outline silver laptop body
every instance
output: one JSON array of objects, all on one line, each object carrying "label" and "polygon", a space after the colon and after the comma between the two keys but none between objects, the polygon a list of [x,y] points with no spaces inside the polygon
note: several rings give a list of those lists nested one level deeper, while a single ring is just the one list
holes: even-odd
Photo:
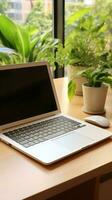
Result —
[{"label": "silver laptop body", "polygon": [[[40,162],[46,165],[51,164],[81,150],[110,137],[111,137],[111,133],[107,131],[89,124],[80,120],[67,116],[62,115],[60,109],[59,103],[57,97],[51,73],[48,63],[44,62],[38,63],[32,63],[13,65],[6,66],[0,67],[0,139],[9,145],[18,150]],[[32,144],[30,136],[31,136],[34,126],[39,127],[44,124],[41,128],[41,136],[44,132],[45,135],[45,126],[46,122],[52,123],[55,125],[57,118],[61,123],[61,119],[65,119],[65,124],[62,130],[69,130],[69,125],[66,125],[66,120],[69,120],[70,125],[76,123],[76,126],[71,129],[65,133],[57,134],[53,132],[54,128],[51,129],[50,138],[46,135],[46,140],[44,137],[44,141],[36,142]],[[19,138],[24,136],[24,127],[27,131],[27,127],[30,127],[30,131],[28,136],[29,144],[22,145],[20,141],[18,144],[17,140],[12,139],[11,135],[14,131],[14,137]],[[58,127],[57,130],[58,133]]]}]

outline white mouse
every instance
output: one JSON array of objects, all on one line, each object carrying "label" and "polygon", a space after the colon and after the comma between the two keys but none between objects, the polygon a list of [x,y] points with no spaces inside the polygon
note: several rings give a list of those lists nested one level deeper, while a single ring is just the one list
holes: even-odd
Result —
[{"label": "white mouse", "polygon": [[103,128],[107,128],[111,125],[110,124],[109,120],[105,117],[97,115],[93,115],[88,117],[87,118],[86,116],[85,121],[98,126]]}]

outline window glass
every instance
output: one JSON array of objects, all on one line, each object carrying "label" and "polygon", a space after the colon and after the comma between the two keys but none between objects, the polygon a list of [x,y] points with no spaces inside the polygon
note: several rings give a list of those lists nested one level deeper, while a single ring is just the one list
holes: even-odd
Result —
[{"label": "window glass", "polygon": [[[92,68],[101,66],[112,67],[112,0],[106,0],[108,1],[102,0],[77,0],[71,1],[66,0],[65,9],[65,17],[66,21],[65,26],[65,45],[68,52],[69,58],[69,65],[78,67],[77,72],[74,73],[78,75],[81,74],[80,66],[82,70],[83,70],[87,69],[88,71],[87,67],[92,67]],[[88,77],[90,76],[89,72],[87,71],[88,75]],[[73,75],[73,73],[72,72],[71,79]]]},{"label": "window glass", "polygon": [[53,26],[52,19],[53,1],[49,0],[0,0],[0,14],[4,14],[0,16],[0,27],[2,35],[0,35],[0,64],[9,64],[25,62],[42,61],[46,61],[50,62],[51,65],[55,63],[54,61],[53,48],[55,46],[55,42],[53,39],[53,33],[52,35]]},{"label": "window glass", "polygon": [[6,0],[4,4],[4,0],[0,0],[0,12],[3,13],[7,14],[9,17],[17,22],[21,23],[30,24],[35,26],[40,30],[41,30],[45,31],[47,27],[47,29],[51,28],[52,24],[52,1],[50,0]]},{"label": "window glass", "polygon": [[[88,11],[89,13],[89,8],[94,5],[94,0],[65,0],[65,43],[66,51],[68,54],[68,58],[67,56],[68,61],[67,65],[74,66],[80,66],[85,65],[86,61],[85,54],[88,50],[86,49],[88,48],[87,46],[86,33],[82,31],[85,29],[84,25],[86,22],[85,16]],[[69,73],[69,69],[70,68],[65,68],[65,75],[71,76],[68,78],[72,80],[77,72],[74,73],[75,70],[74,69],[70,69],[71,70]],[[67,69],[68,69],[68,73],[67,74]],[[88,54],[87,56],[89,56]],[[84,60],[84,64],[83,62]],[[87,58],[88,60],[88,57]]]},{"label": "window glass", "polygon": [[[71,16],[75,14],[77,12],[85,7],[88,7],[94,5],[94,0],[65,0],[65,32],[67,35],[67,30],[69,22],[68,23],[70,16]],[[78,21],[78,17],[77,15],[77,19]]]},{"label": "window glass", "polygon": [[22,8],[22,4],[19,2],[9,2],[9,7],[10,9],[14,9],[21,10]]}]

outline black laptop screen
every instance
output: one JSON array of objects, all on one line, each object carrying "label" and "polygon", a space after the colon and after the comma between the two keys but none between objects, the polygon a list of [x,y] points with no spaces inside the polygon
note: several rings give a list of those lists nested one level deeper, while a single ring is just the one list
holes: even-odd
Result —
[{"label": "black laptop screen", "polygon": [[57,106],[54,95],[49,76],[48,71],[46,66],[31,66],[33,67],[29,67],[21,68],[4,70],[0,70],[0,125],[5,125],[3,124],[11,123],[16,121],[21,120],[39,115],[51,112],[57,110]]}]

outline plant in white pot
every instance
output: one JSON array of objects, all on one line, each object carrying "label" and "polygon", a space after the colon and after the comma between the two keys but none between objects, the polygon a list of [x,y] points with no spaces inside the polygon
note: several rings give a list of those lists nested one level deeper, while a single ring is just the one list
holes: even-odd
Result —
[{"label": "plant in white pot", "polygon": [[81,73],[82,77],[84,77],[87,79],[87,83],[83,84],[82,89],[83,87],[83,111],[88,113],[91,114],[103,114],[105,111],[105,104],[108,87],[108,85],[111,85],[112,87],[112,68],[106,67],[108,66],[102,65],[104,66],[100,66],[96,69],[92,68],[86,70]]},{"label": "plant in white pot", "polygon": [[79,72],[90,67],[98,66],[100,46],[102,45],[102,39],[104,36],[103,28],[104,24],[104,21],[100,18],[97,17],[92,10],[94,8],[83,8],[71,16],[68,20],[68,26],[70,31],[68,33],[66,40],[65,48],[67,49],[69,57],[69,64],[67,68],[68,76],[68,78],[70,82],[69,87],[70,85],[70,90],[68,86],[68,94],[70,99],[73,91],[74,93],[74,88],[72,91],[71,88],[72,84],[76,85],[76,89],[75,94],[78,95],[82,95],[82,84],[86,81],[85,77],[81,77]]},{"label": "plant in white pot", "polygon": [[87,81],[86,80],[84,77],[81,77],[79,72],[93,66],[97,66],[97,54],[95,54],[92,43],[94,43],[93,42],[89,36],[85,33],[82,35],[81,31],[80,33],[74,33],[74,34],[70,40],[68,40],[68,43],[66,48],[68,49],[69,61],[69,66],[68,64],[67,69],[68,79],[69,81],[74,80],[74,82],[76,85],[76,89],[75,94],[78,95],[82,95],[82,84]]}]

